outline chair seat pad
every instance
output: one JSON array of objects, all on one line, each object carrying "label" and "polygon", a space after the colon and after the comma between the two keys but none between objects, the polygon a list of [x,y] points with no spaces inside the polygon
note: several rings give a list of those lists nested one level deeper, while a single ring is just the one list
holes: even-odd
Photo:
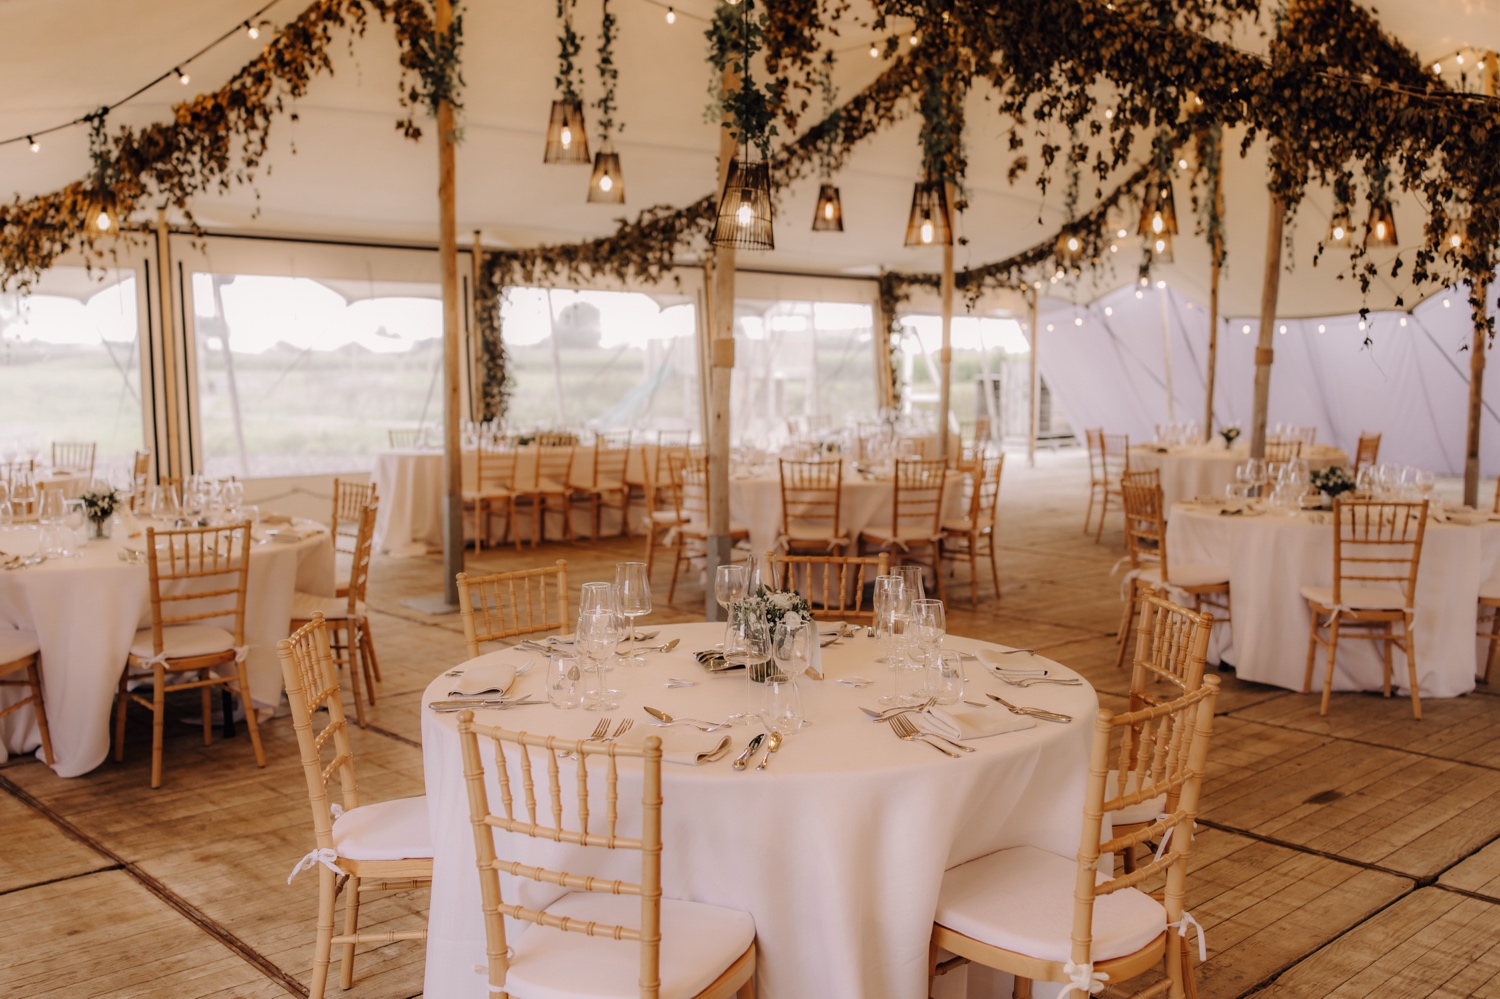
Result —
[{"label": "chair seat pad", "polygon": [[[1166,810],[1166,793],[1111,813],[1112,821],[1116,827],[1127,825],[1152,822]],[[1113,769],[1108,772],[1105,791],[1105,800],[1111,800],[1123,793],[1133,793],[1139,790],[1140,775],[1133,771],[1127,777],[1126,786],[1123,792],[1119,788],[1118,771]]]},{"label": "chair seat pad", "polygon": [[0,665],[6,665],[20,661],[38,653],[40,648],[36,632],[9,628],[2,628],[0,632]]},{"label": "chair seat pad", "polygon": [[335,820],[332,831],[335,849],[340,856],[355,860],[376,861],[434,857],[428,822],[427,796],[422,795],[361,805],[342,814]]},{"label": "chair seat pad", "polygon": [[[1230,582],[1229,570],[1227,566],[1211,563],[1173,563],[1169,569],[1170,581],[1174,586],[1193,587],[1226,585]],[[1137,578],[1152,582],[1160,582],[1161,578],[1160,564],[1142,567]]]},{"label": "chair seat pad", "polygon": [[462,493],[462,499],[467,502],[474,502],[480,500],[505,499],[514,495],[510,489],[496,486],[486,489],[465,489]]},{"label": "chair seat pad", "polygon": [[[167,626],[163,628],[163,653],[170,658],[186,658],[230,651],[235,646],[233,633],[219,627],[198,624]],[[144,659],[155,657],[152,629],[146,628],[136,632],[129,650],[129,655]]]},{"label": "chair seat pad", "polygon": [[1500,578],[1493,578],[1483,582],[1480,587],[1479,592],[1479,598],[1489,600],[1500,600]]},{"label": "chair seat pad", "polygon": [[[1033,847],[1017,847],[985,856],[945,872],[934,922],[989,945],[1049,961],[1066,962],[1070,960],[1077,862]],[[1167,915],[1162,905],[1136,888],[1125,888],[1094,900],[1092,958],[1094,964],[1133,953],[1148,945],[1166,929]]]},{"label": "chair seat pad", "polygon": [[938,540],[939,535],[927,533],[919,528],[904,528],[893,534],[889,529],[875,528],[866,528],[861,533],[861,538],[871,540],[881,544],[887,544],[898,542],[906,544],[919,543],[929,543]]},{"label": "chair seat pad", "polygon": [[[589,936],[528,924],[517,940],[506,982],[507,993],[526,999],[635,999],[639,996],[640,944],[632,941]],[[665,899],[661,902],[660,999],[688,999],[699,994],[751,946],[755,938],[754,920],[748,913],[694,902]],[[576,892],[567,894],[547,908],[548,914],[634,927],[640,926],[640,901],[637,897]]]},{"label": "chair seat pad", "polygon": [[666,525],[673,525],[683,522],[675,510],[653,510],[650,514],[650,519],[657,524]]},{"label": "chair seat pad", "polygon": [[[347,595],[342,597],[317,595],[298,591],[294,593],[292,604],[292,618],[296,621],[310,621],[315,612],[321,612],[325,620],[342,620],[349,616],[348,600]],[[364,601],[359,601],[356,612],[358,616],[363,616],[366,610]]]},{"label": "chair seat pad", "polygon": [[[1405,606],[1405,596],[1396,588],[1379,586],[1343,586],[1340,605],[1351,610],[1402,610]],[[1334,607],[1333,587],[1329,586],[1303,586],[1299,592],[1306,599],[1325,607]]]},{"label": "chair seat pad", "polygon": [[[707,523],[700,521],[682,521],[678,526],[680,533],[694,537],[706,537],[708,533]],[[738,522],[731,522],[730,529],[730,536],[735,538],[748,537],[749,531],[747,526]]]}]

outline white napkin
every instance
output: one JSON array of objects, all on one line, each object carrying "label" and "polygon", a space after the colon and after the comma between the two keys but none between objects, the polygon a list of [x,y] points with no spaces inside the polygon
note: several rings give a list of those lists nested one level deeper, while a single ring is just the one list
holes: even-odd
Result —
[{"label": "white napkin", "polygon": [[974,709],[963,711],[954,711],[934,706],[929,708],[916,719],[916,727],[923,731],[957,741],[964,741],[1034,728],[1037,720],[1033,717],[1016,715],[1004,710]]},{"label": "white napkin", "polygon": [[727,754],[731,737],[721,732],[706,732],[687,726],[664,728],[636,725],[617,741],[621,747],[633,750],[643,749],[647,737],[656,736],[662,740],[663,762],[685,765],[698,765],[716,760]]},{"label": "white napkin", "polygon": [[473,697],[485,694],[497,694],[507,692],[515,678],[515,663],[502,661],[505,651],[488,653],[463,664],[464,674],[453,678],[448,697]]},{"label": "white napkin", "polygon": [[981,648],[976,654],[981,663],[992,669],[1003,669],[1007,674],[1044,676],[1048,674],[1048,668],[1037,664],[1035,657],[1022,653],[1004,653]]}]

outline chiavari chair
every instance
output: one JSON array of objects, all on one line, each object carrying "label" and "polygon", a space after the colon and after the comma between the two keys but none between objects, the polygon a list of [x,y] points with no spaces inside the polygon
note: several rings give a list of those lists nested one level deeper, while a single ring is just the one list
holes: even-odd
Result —
[{"label": "chiavari chair", "polygon": [[[1219,682],[1210,676],[1199,689],[1162,704],[1120,714],[1100,709],[1095,718],[1080,845],[1075,857],[1064,857],[1033,846],[1012,847],[946,871],[940,891],[929,953],[930,978],[971,962],[1011,973],[1016,979],[1015,996],[1030,996],[1032,981],[1067,982],[1070,995],[1088,995],[1160,967],[1166,980],[1134,994],[1179,999],[1194,993],[1187,930],[1196,923],[1185,910],[1186,883]],[[1165,849],[1132,872],[1111,878],[1103,876],[1099,858],[1149,840],[1168,838]],[[1164,796],[1176,805],[1126,835],[1115,831],[1105,840],[1105,822],[1140,801]],[[1129,774],[1137,791],[1110,796],[1105,785],[1112,762],[1118,771]],[[1156,876],[1166,879],[1160,901],[1134,886]],[[957,955],[940,963],[939,950]]]},{"label": "chiavari chair", "polygon": [[[476,723],[472,711],[462,711],[458,722],[481,891],[491,994],[500,996],[691,997],[698,999],[753,999],[756,954],[754,917],[737,910],[663,897],[661,739],[650,735],[638,747],[540,736]],[[585,875],[509,859],[498,853],[495,830],[508,834],[502,841],[507,851],[521,847],[520,838],[571,844],[570,859],[625,850],[640,853],[639,879],[634,882]],[[560,898],[540,910],[504,900],[499,875],[567,888]],[[623,821],[617,798],[640,780],[639,835]],[[578,765],[564,777],[556,756],[564,750],[575,755]],[[507,934],[506,918],[530,925],[519,935]],[[499,787],[500,811],[490,805],[490,779]],[[566,798],[577,803],[568,817],[561,802]],[[639,947],[620,946],[618,941],[635,941]]]},{"label": "chiavari chair", "polygon": [[518,552],[521,546],[520,532],[515,529],[515,491],[518,455],[515,449],[492,442],[489,446],[482,445],[474,452],[473,477],[465,473],[462,500],[465,508],[472,508],[474,512],[474,533],[476,552],[490,542],[492,521],[497,512],[504,512],[506,529],[500,540],[503,545],[507,535],[512,535]]},{"label": "chiavari chair", "polygon": [[815,620],[873,622],[875,611],[862,605],[866,580],[873,584],[874,579],[889,572],[889,553],[881,552],[877,557],[789,554],[773,552],[766,554],[772,568],[775,589],[795,592],[807,599]]},{"label": "chiavari chair", "polygon": [[1084,430],[1089,466],[1089,497],[1083,533],[1088,533],[1092,518],[1092,512],[1096,498],[1103,499],[1102,495],[1107,489],[1107,479],[1104,472],[1103,457],[1103,429],[1092,428]]},{"label": "chiavari chair", "polygon": [[[1098,490],[1101,501],[1101,515],[1095,538],[1096,542],[1100,541],[1111,498],[1118,500],[1123,508],[1123,498],[1121,494],[1121,481],[1124,475],[1129,472],[1129,440],[1128,435],[1099,432],[1099,469],[1100,483]],[[1091,507],[1093,493],[1091,486]]]},{"label": "chiavari chair", "polygon": [[547,512],[554,512],[562,517],[564,538],[569,541],[573,540],[571,517],[571,498],[575,489],[570,482],[576,450],[572,444],[539,443],[543,436],[555,439],[563,435],[539,435],[537,443],[530,453],[535,462],[529,476],[520,469],[520,456],[518,452],[516,482],[512,504],[513,518],[523,506],[530,508],[532,519],[532,544],[533,550],[545,536],[545,520]]},{"label": "chiavari chair", "polygon": [[1428,502],[1401,502],[1347,499],[1339,495],[1334,502],[1333,585],[1301,587],[1300,592],[1312,613],[1303,693],[1310,692],[1318,647],[1326,650],[1326,667],[1319,716],[1326,715],[1330,705],[1337,649],[1341,637],[1356,637],[1378,642],[1383,656],[1383,696],[1391,697],[1393,647],[1400,646],[1406,658],[1414,719],[1421,719],[1418,677],[1412,635],[1415,591],[1428,511]]},{"label": "chiavari chair", "polygon": [[[1377,465],[1382,435],[1377,433],[1373,434],[1362,431],[1358,439],[1353,471],[1355,478],[1364,467]],[[1500,512],[1500,506],[1497,506],[1497,512]]]},{"label": "chiavari chair", "polygon": [[821,550],[829,553],[849,545],[850,539],[841,529],[843,466],[842,461],[793,461],[780,458],[779,465],[782,516],[781,521],[781,542],[787,551]]},{"label": "chiavari chair", "polygon": [[[359,524],[366,508],[377,505],[376,488],[374,483],[359,483],[335,478],[333,482],[330,530],[336,558],[340,563],[351,562],[357,548]],[[338,596],[346,595],[348,587],[347,577],[342,578],[335,591]]]},{"label": "chiavari chair", "polygon": [[[710,488],[707,456],[690,454],[680,458],[674,457],[670,462],[677,525],[671,529],[675,536],[675,556],[668,598],[669,603],[674,599],[676,585],[683,563],[707,558],[708,521],[710,502]],[[748,543],[749,531],[743,524],[731,523],[729,534],[733,548],[737,549]]]},{"label": "chiavari chair", "polygon": [[1301,456],[1304,443],[1300,436],[1291,438],[1271,438],[1266,441],[1264,458],[1268,464],[1273,463],[1283,464]]},{"label": "chiavari chair", "polygon": [[1228,620],[1230,580],[1228,567],[1213,563],[1169,563],[1164,503],[1158,470],[1126,473],[1121,482],[1125,521],[1125,531],[1130,569],[1126,584],[1128,591],[1118,637],[1116,668],[1124,664],[1130,633],[1143,597],[1149,593],[1163,591],[1179,595],[1184,603],[1191,602],[1194,611],[1201,611],[1205,602],[1223,611],[1220,621]]},{"label": "chiavari chair", "polygon": [[388,433],[388,445],[392,448],[414,448],[420,445],[422,432],[421,428],[389,428]]},{"label": "chiavari chair", "polygon": [[[258,766],[266,766],[255,708],[250,698],[246,661],[245,610],[249,563],[250,525],[244,523],[233,526],[166,530],[145,529],[151,617],[151,627],[136,632],[117,686],[114,760],[123,761],[127,707],[132,701],[151,710],[153,719],[151,787],[161,787],[166,695],[178,691],[200,689],[204,745],[212,744],[211,688],[219,687],[240,698]],[[152,698],[148,700],[132,690],[131,684],[147,678],[152,681]],[[232,618],[232,630],[203,622],[222,618]],[[233,665],[230,675],[214,675],[213,668]]]},{"label": "chiavari chair", "polygon": [[966,515],[960,519],[942,522],[940,557],[958,559],[967,556],[970,567],[971,607],[978,606],[978,558],[982,555],[988,557],[997,600],[1001,593],[995,544],[998,502],[1004,455],[1000,454],[990,457],[982,457],[970,471],[971,482]]},{"label": "chiavari chair", "polygon": [[[29,694],[0,708],[0,719],[29,707],[33,708],[39,731],[44,760],[49,767],[55,762],[46,715],[39,666],[40,647],[35,632],[11,628],[0,628],[0,687],[15,686],[26,687]],[[25,674],[17,679],[15,674]]]},{"label": "chiavari chair", "polygon": [[620,532],[622,536],[629,532],[627,509],[630,486],[626,483],[626,473],[629,461],[631,436],[628,432],[600,434],[594,444],[590,483],[586,486],[579,486],[573,498],[585,502],[589,509],[592,531],[591,537],[597,539],[601,531],[601,515],[604,508],[615,508],[621,511],[622,523]]},{"label": "chiavari chair", "polygon": [[[298,862],[291,875],[315,868],[320,882],[310,999],[324,999],[333,946],[341,947],[340,985],[344,990],[352,987],[356,946],[364,944],[426,939],[426,929],[359,931],[363,895],[381,892],[405,892],[431,886],[433,860],[426,795],[362,804],[355,772],[355,758],[343,711],[340,689],[321,613],[316,615],[277,646],[312,813],[316,849]],[[334,934],[338,895],[345,895],[345,930]],[[318,711],[326,711],[326,724],[315,734],[312,722]],[[329,786],[337,777],[339,802],[330,803]]]},{"label": "chiavari chair", "polygon": [[560,559],[552,566],[483,575],[457,574],[456,578],[468,656],[473,658],[479,655],[479,643],[571,628],[566,562]]},{"label": "chiavari chair", "polygon": [[133,453],[132,474],[132,488],[129,499],[129,507],[132,512],[136,511],[140,502],[144,496],[148,485],[152,455],[150,451],[144,450],[138,450]]},{"label": "chiavari chair", "polygon": [[941,524],[947,475],[946,461],[939,459],[932,460],[908,458],[894,462],[894,487],[892,499],[892,520],[889,528],[870,526],[861,531],[858,542],[861,552],[872,550],[889,552],[895,562],[918,561],[924,553],[930,560],[936,579],[939,599],[945,599],[940,553],[942,531]]},{"label": "chiavari chair", "polygon": [[365,599],[373,546],[373,536],[377,510],[373,504],[361,511],[348,586],[344,595],[331,597],[298,591],[293,593],[292,628],[299,628],[312,620],[315,615],[321,615],[333,635],[331,646],[337,664],[348,667],[358,723],[362,728],[366,726],[364,700],[361,696],[361,678],[365,687],[365,696],[371,706],[376,703],[375,685],[380,675]]},{"label": "chiavari chair", "polygon": [[95,464],[96,444],[92,442],[58,442],[54,441],[51,446],[51,467],[55,470],[67,470],[82,473],[86,482],[93,479]]}]

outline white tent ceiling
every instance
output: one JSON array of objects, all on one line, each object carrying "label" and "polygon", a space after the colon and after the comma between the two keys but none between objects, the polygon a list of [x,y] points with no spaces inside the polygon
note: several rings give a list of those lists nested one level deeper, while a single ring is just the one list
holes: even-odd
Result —
[{"label": "white tent ceiling", "polygon": [[[479,229],[490,246],[521,246],[604,235],[619,217],[652,205],[684,205],[712,189],[719,129],[703,120],[709,79],[702,28],[712,0],[680,0],[676,24],[668,25],[656,0],[614,0],[620,23],[620,138],[629,202],[624,208],[584,203],[587,169],[542,165],[543,133],[556,70],[555,11],[550,0],[472,0],[465,11],[463,142],[458,151],[458,225],[461,233]],[[194,207],[200,223],[214,230],[427,243],[436,239],[436,155],[430,138],[413,144],[397,133],[397,50],[389,27],[373,22],[363,40],[334,46],[336,74],[318,78],[296,109],[301,120],[276,123],[266,168],[254,187],[201,197]],[[0,36],[10,42],[0,68],[0,138],[40,130],[116,100],[254,12],[264,0],[186,4],[172,0],[0,0]],[[936,270],[938,251],[904,249],[901,244],[912,182],[919,167],[918,124],[911,117],[859,147],[837,178],[843,192],[846,233],[810,233],[815,178],[786,191],[777,224],[778,251],[741,254],[741,267],[871,275],[881,269]],[[1017,252],[1053,234],[1064,221],[1060,178],[1044,199],[1028,176],[1008,186],[1007,122],[997,116],[982,84],[970,98],[969,123],[971,208],[961,224],[971,243],[956,252],[957,265],[979,265]],[[1262,149],[1254,146],[1246,159],[1226,157],[1228,263],[1223,310],[1230,316],[1258,312],[1267,213]],[[1326,229],[1329,198],[1315,190],[1293,226],[1296,270],[1283,280],[1281,313],[1288,316],[1330,315],[1389,305],[1410,288],[1379,284],[1366,302],[1328,254],[1322,267],[1311,267],[1313,246]],[[1400,0],[1379,10],[1383,23],[1426,60],[1463,48],[1500,49],[1500,5],[1486,0]],[[18,143],[0,147],[0,195],[32,196],[87,172],[86,129],[79,127],[45,137],[39,154]],[[221,83],[261,45],[241,33],[190,66],[191,86],[169,79],[112,115],[112,121],[143,124],[169,116],[172,101]],[[843,23],[837,81],[845,99],[872,80],[885,64],[865,52],[874,34],[855,17]],[[1203,240],[1184,233],[1163,276],[1188,293],[1204,296],[1209,266]],[[1086,301],[1133,279],[1139,244],[1123,240],[1117,266],[1072,286],[1048,285],[1049,296]],[[597,43],[598,3],[580,0],[586,66]],[[1408,245],[1418,239],[1423,218],[1415,205],[1397,203],[1398,226]],[[268,16],[282,22],[300,11],[299,0],[281,0]],[[1179,185],[1179,209],[1187,221],[1187,189]]]}]

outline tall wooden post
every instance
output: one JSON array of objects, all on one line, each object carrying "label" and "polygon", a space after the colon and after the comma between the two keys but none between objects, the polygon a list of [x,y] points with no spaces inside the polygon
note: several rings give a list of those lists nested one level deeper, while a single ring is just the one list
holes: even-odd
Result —
[{"label": "tall wooden post", "polygon": [[[1211,441],[1214,433],[1214,402],[1218,340],[1219,303],[1222,249],[1222,231],[1210,234],[1211,269],[1210,274],[1209,321],[1205,387],[1205,414],[1203,426],[1204,441]],[[1212,193],[1217,215],[1222,224],[1224,209],[1222,182],[1222,151],[1219,164],[1212,178]]]},{"label": "tall wooden post", "polygon": [[953,183],[945,183],[945,192],[949,211],[948,242],[943,248],[943,266],[940,284],[941,308],[941,348],[939,356],[940,377],[939,398],[939,448],[942,459],[946,462],[950,457],[951,368],[952,364],[951,329],[953,314],[953,300],[955,283],[952,236],[955,227],[953,223],[954,187]]},{"label": "tall wooden post", "polygon": [[1039,309],[1038,304],[1039,294],[1036,289],[1032,288],[1027,290],[1028,306],[1028,326],[1030,334],[1029,381],[1029,403],[1028,426],[1027,459],[1028,467],[1034,467],[1040,420],[1040,384],[1038,351],[1039,347]]},{"label": "tall wooden post", "polygon": [[181,422],[179,401],[180,381],[177,375],[180,362],[177,349],[175,296],[173,292],[170,232],[164,209],[158,209],[156,222],[157,274],[161,321],[162,351],[166,409],[166,454],[156,454],[155,459],[157,477],[170,476],[185,480],[189,464],[185,455],[190,451],[191,431]]},{"label": "tall wooden post", "polygon": [[[460,391],[461,361],[455,193],[455,117],[451,100],[439,101],[437,112],[438,186],[440,226],[440,255],[443,307],[444,371],[444,602],[456,610],[458,602],[456,575],[463,571],[464,547],[462,508],[462,463],[460,425]],[[439,35],[449,32],[452,20],[452,0],[435,0],[435,29]]]},{"label": "tall wooden post", "polygon": [[1250,450],[1251,457],[1264,458],[1271,369],[1274,357],[1273,342],[1281,264],[1281,250],[1286,209],[1284,198],[1273,192],[1270,196],[1270,209],[1259,333],[1255,355],[1255,373]]},{"label": "tall wooden post", "polygon": [[1175,396],[1171,344],[1171,325],[1168,304],[1169,291],[1165,288],[1157,288],[1157,295],[1161,325],[1163,352],[1163,368],[1167,408],[1166,408],[1168,423],[1175,423]]},{"label": "tall wooden post", "polygon": [[[1470,506],[1477,506],[1480,473],[1480,443],[1483,406],[1483,381],[1488,343],[1488,297],[1490,286],[1489,275],[1475,282],[1470,291],[1482,305],[1473,309],[1474,329],[1470,360],[1470,390],[1467,425],[1464,482],[1464,503]],[[1496,66],[1496,53],[1486,53],[1483,91],[1489,97],[1500,93],[1500,67]]]},{"label": "tall wooden post", "polygon": [[893,408],[895,404],[895,386],[894,381],[896,374],[891,365],[891,328],[895,318],[886,309],[878,287],[873,308],[874,323],[873,338],[874,342],[877,384],[877,403],[881,409]]},{"label": "tall wooden post", "polygon": [[[710,310],[709,344],[710,382],[707,444],[709,496],[705,599],[705,620],[721,620],[722,610],[715,599],[713,583],[718,565],[731,563],[733,542],[730,533],[729,472],[730,446],[730,401],[735,360],[734,317],[736,250],[728,247],[714,247],[712,264],[708,269]],[[725,128],[721,130],[718,172],[718,190],[722,193],[736,149],[733,129]],[[725,92],[739,88],[739,76],[726,66],[722,76]]]},{"label": "tall wooden post", "polygon": [[478,335],[478,324],[479,298],[483,273],[483,249],[480,229],[473,231],[471,257],[471,282],[469,336],[466,343],[466,367],[468,374],[468,409],[470,420],[477,422],[482,420],[484,413],[483,381],[480,366],[480,350],[475,341]]}]

